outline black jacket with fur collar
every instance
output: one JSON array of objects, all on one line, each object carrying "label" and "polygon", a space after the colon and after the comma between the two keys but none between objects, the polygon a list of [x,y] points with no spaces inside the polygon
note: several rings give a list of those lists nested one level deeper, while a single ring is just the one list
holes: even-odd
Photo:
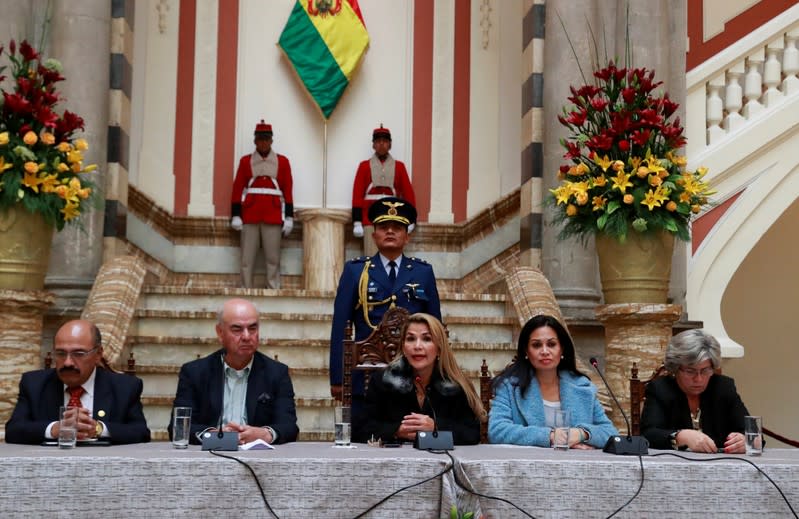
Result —
[{"label": "black jacket with fur collar", "polygon": [[372,374],[365,399],[365,405],[361,413],[353,420],[353,440],[357,442],[366,442],[373,434],[375,439],[382,438],[384,442],[396,442],[394,434],[398,429],[404,417],[411,413],[421,413],[431,417],[436,416],[438,430],[452,431],[455,444],[467,445],[480,443],[480,423],[475,416],[461,387],[452,381],[442,379],[436,369],[427,388],[427,399],[420,408],[415,394],[412,369],[403,356],[397,364],[392,363],[385,371]]}]

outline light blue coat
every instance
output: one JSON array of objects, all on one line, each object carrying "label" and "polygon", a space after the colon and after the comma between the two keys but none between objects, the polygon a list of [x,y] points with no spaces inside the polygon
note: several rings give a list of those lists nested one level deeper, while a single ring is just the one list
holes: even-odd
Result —
[{"label": "light blue coat", "polygon": [[[550,447],[550,428],[545,425],[544,407],[539,384],[533,376],[524,397],[518,386],[513,385],[515,377],[502,381],[496,390],[495,397],[492,401],[489,417],[488,434],[490,443],[495,443]],[[561,409],[571,411],[571,426],[582,428],[589,432],[590,438],[587,443],[598,448],[602,448],[610,436],[619,434],[608,418],[596,395],[597,389],[588,378],[561,370],[559,384]]]}]

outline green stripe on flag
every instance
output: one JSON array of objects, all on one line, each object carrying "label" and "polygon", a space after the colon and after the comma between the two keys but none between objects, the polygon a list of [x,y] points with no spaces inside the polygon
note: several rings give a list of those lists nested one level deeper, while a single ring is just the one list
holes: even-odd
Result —
[{"label": "green stripe on flag", "polygon": [[296,1],[278,43],[288,58],[306,89],[316,103],[325,118],[329,118],[357,68],[369,44],[369,36],[364,25],[355,0],[338,0],[337,5],[341,9],[317,10],[314,4]]}]

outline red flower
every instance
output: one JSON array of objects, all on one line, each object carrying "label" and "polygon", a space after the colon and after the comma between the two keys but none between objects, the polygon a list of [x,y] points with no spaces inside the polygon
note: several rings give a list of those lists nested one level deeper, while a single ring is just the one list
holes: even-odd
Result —
[{"label": "red flower", "polygon": [[28,40],[23,40],[20,45],[20,53],[26,61],[33,61],[39,58],[38,54],[35,50],[27,41]]},{"label": "red flower", "polygon": [[630,144],[628,140],[620,140],[618,144],[620,151],[624,152],[628,152],[630,149]]},{"label": "red flower", "polygon": [[613,139],[609,132],[605,131],[598,135],[595,135],[586,142],[586,146],[590,149],[595,151],[598,150],[608,150],[612,147]]},{"label": "red flower", "polygon": [[4,111],[19,116],[23,116],[31,113],[31,105],[28,100],[18,94],[10,94],[3,92],[4,100]]},{"label": "red flower", "polygon": [[59,141],[64,140],[65,137],[69,137],[76,129],[84,130],[84,122],[82,118],[67,110],[63,114],[62,118],[56,121],[55,128],[56,140]]},{"label": "red flower", "polygon": [[565,145],[567,149],[567,153],[564,156],[564,158],[569,159],[575,159],[580,158],[581,154],[579,145],[573,142],[566,142]]},{"label": "red flower", "polygon": [[631,136],[633,143],[639,146],[645,146],[649,139],[651,133],[651,129],[646,129],[642,130],[637,130],[632,133]]}]

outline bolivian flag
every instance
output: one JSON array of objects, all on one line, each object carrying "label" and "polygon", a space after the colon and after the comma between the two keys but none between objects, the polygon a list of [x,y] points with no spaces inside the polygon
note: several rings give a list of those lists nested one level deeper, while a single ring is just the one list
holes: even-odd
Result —
[{"label": "bolivian flag", "polygon": [[295,4],[278,43],[293,66],[298,76],[326,119],[330,116],[354,74],[369,43],[369,37],[356,0],[298,0]]}]

